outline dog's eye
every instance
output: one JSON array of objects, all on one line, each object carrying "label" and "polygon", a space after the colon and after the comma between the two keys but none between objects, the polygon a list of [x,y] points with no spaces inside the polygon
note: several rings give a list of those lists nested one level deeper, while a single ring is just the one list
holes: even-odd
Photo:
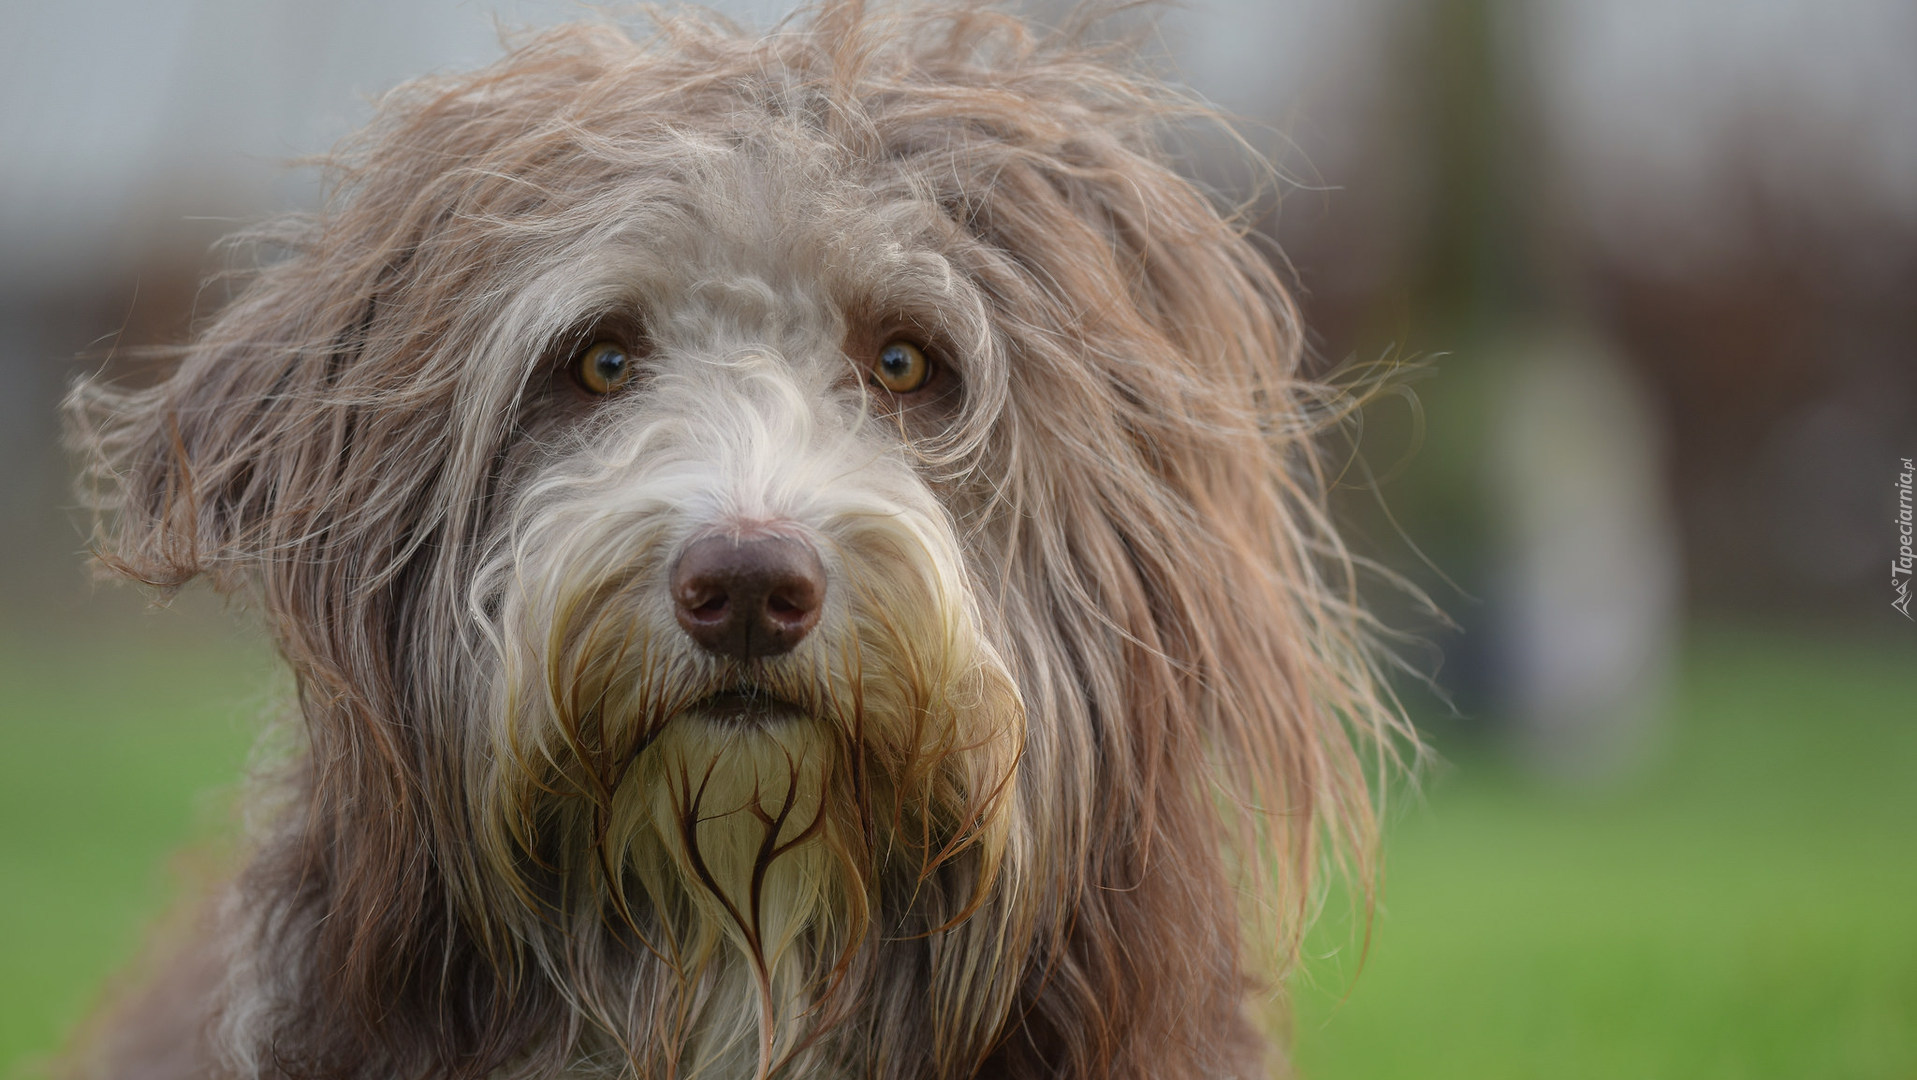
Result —
[{"label": "dog's eye", "polygon": [[610,394],[624,386],[633,376],[635,365],[627,349],[616,342],[602,341],[594,344],[582,353],[575,365],[574,374],[580,385],[589,392],[598,395]]},{"label": "dog's eye", "polygon": [[931,361],[918,346],[902,340],[895,340],[885,345],[879,352],[871,374],[881,386],[895,394],[907,394],[923,388],[931,378],[934,369]]}]

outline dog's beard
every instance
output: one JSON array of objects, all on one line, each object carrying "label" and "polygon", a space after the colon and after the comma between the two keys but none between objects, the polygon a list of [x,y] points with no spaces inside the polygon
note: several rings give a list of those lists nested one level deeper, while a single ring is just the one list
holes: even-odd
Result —
[{"label": "dog's beard", "polygon": [[[738,1059],[750,1052],[767,1063],[789,1056],[800,1027],[790,1021],[809,1012],[826,996],[820,962],[845,952],[865,915],[857,818],[826,793],[848,780],[835,739],[809,718],[792,717],[761,727],[756,719],[702,719],[669,724],[640,759],[638,773],[615,800],[613,835],[626,839],[627,868],[640,881],[654,911],[680,907],[676,917],[657,921],[671,970],[697,981],[714,980],[708,991],[723,999],[698,1020],[691,1052],[694,1065]],[[756,999],[757,1010],[743,1009],[742,995]]]},{"label": "dog's beard", "polygon": [[[635,1061],[664,1046],[670,1072],[763,1075],[804,1053],[830,1054],[820,1037],[870,997],[873,951],[957,925],[988,899],[1006,852],[1023,715],[1014,682],[984,635],[949,521],[911,471],[844,437],[820,445],[775,437],[731,441],[756,460],[728,461],[709,444],[635,470],[623,454],[657,453],[643,428],[611,456],[586,453],[534,486],[513,527],[510,545],[483,576],[478,598],[498,657],[493,730],[476,750],[486,862],[529,916],[525,937],[558,942],[595,921],[628,944],[641,987],[627,1003],[576,1000]],[[827,556],[831,586],[819,628],[791,654],[742,660],[704,653],[674,625],[664,584],[674,554],[693,530],[768,518],[795,522]],[[996,960],[998,940],[944,949],[949,963],[985,965]],[[982,980],[948,972],[945,983],[978,997]],[[827,460],[830,484],[791,476]],[[946,1003],[961,1020],[988,1007],[975,1000]],[[576,970],[556,981],[578,987]]]}]

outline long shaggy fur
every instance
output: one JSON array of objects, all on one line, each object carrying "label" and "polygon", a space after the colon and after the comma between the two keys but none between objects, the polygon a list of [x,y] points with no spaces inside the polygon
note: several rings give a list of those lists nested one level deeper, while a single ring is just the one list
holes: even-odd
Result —
[{"label": "long shaggy fur", "polygon": [[[836,1],[756,38],[700,14],[661,15],[646,41],[600,25],[561,28],[523,42],[491,68],[403,85],[336,157],[327,209],[256,236],[282,248],[149,389],[82,383],[69,406],[101,518],[100,559],[116,573],[169,590],[199,576],[254,597],[296,678],[303,737],[268,798],[249,861],[187,961],[206,993],[157,992],[123,1021],[173,1044],[104,1063],[113,1074],[272,1077],[1247,1077],[1272,1068],[1255,1001],[1276,989],[1331,851],[1366,857],[1373,830],[1363,753],[1387,753],[1395,715],[1380,697],[1344,558],[1324,523],[1293,310],[1263,258],[1157,146],[1165,125],[1203,111],[1090,47],[976,6],[892,9]],[[703,531],[781,529],[819,551],[831,584],[818,630],[787,656],[741,661],[700,652],[673,624],[664,582],[677,551]],[[932,400],[897,402],[861,377],[873,344],[903,332],[927,344],[946,380]],[[613,336],[643,359],[634,387],[584,400],[563,374],[583,345]],[[696,714],[695,703],[739,686],[792,705],[788,721],[730,725]]]}]

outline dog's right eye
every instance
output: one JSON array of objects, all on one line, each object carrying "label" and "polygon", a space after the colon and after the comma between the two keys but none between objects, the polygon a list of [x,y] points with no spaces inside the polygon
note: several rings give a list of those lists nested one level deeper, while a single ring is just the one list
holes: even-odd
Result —
[{"label": "dog's right eye", "polygon": [[636,366],[628,350],[617,342],[601,341],[592,345],[580,355],[574,366],[574,377],[581,387],[594,395],[605,395],[615,392],[627,384],[633,376]]},{"label": "dog's right eye", "polygon": [[880,351],[872,369],[872,376],[877,383],[894,394],[903,395],[918,391],[929,383],[934,372],[933,365],[922,349],[908,341],[894,340],[885,345]]}]

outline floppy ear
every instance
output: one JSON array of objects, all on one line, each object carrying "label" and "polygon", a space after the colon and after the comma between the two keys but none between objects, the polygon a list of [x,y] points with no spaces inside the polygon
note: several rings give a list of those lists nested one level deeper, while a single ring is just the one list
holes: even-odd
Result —
[{"label": "floppy ear", "polygon": [[[1022,1025],[1041,1074],[1066,1061],[1116,1063],[1144,1074],[1233,1073],[1253,1067],[1256,1052],[1235,1025],[1245,993],[1290,962],[1328,834],[1364,868],[1374,835],[1361,746],[1399,731],[1395,710],[1382,695],[1343,553],[1324,519],[1293,308],[1272,269],[1247,238],[1156,147],[1158,128],[1204,112],[1079,50],[1052,51],[981,15],[970,48],[919,66],[977,92],[949,93],[878,128],[936,191],[951,218],[979,244],[954,253],[992,303],[1011,378],[1001,423],[1012,447],[1002,455],[1007,588],[1001,590],[1034,717],[1023,774],[1078,846],[1040,860],[1072,922],[1042,985],[1030,987]],[[1239,907],[1275,914],[1266,970],[1240,966]],[[1194,1017],[1223,1018],[1217,1031],[1196,1031]]]},{"label": "floppy ear", "polygon": [[163,354],[174,366],[159,383],[140,389],[123,389],[98,378],[81,381],[68,398],[69,440],[83,457],[83,495],[97,514],[94,549],[104,566],[117,574],[170,590],[205,572],[224,590],[272,544],[282,513],[311,519],[317,484],[307,478],[315,461],[337,460],[347,434],[339,409],[330,417],[314,387],[313,369],[344,363],[345,356],[318,356],[298,340],[312,314],[301,309],[293,268],[271,270],[192,345]]},{"label": "floppy ear", "polygon": [[[490,386],[474,389],[473,371],[459,370],[502,314],[496,279],[510,230],[487,226],[537,215],[544,201],[577,200],[521,178],[564,153],[563,140],[528,137],[607,66],[609,54],[631,45],[613,31],[571,34],[511,71],[416,81],[386,96],[373,122],[327,160],[328,207],[236,238],[241,247],[277,250],[285,255],[258,272],[191,345],[172,353],[170,375],[137,391],[82,380],[68,399],[71,441],[86,459],[87,500],[101,513],[96,547],[111,570],[170,589],[202,573],[231,588],[235,574],[267,563],[296,568],[311,582],[348,568],[357,588],[394,575],[445,516],[471,509],[462,493],[487,468],[485,431],[464,430],[451,422],[453,409],[476,410],[465,430],[503,423],[521,371],[484,373]],[[551,184],[590,190],[602,175],[558,175]],[[461,488],[438,470],[463,450]]]},{"label": "floppy ear", "polygon": [[468,939],[450,895],[466,850],[456,764],[467,718],[443,707],[441,672],[453,670],[465,593],[449,584],[475,547],[460,541],[484,510],[486,491],[525,371],[470,365],[499,315],[474,283],[499,262],[474,220],[492,219],[458,200],[499,200],[504,183],[458,176],[466,127],[487,122],[518,130],[525,118],[485,110],[428,82],[403,92],[334,173],[343,187],[324,216],[264,238],[291,251],[258,273],[153,386],[131,389],[85,380],[69,396],[70,439],[84,457],[88,498],[99,513],[95,550],[109,571],[169,590],[203,574],[220,589],[257,588],[264,618],[296,678],[308,745],[292,769],[291,803],[238,885],[251,940],[241,954],[277,996],[266,1037],[288,1068],[328,1074],[341,1052],[409,1074],[420,1060],[502,1061],[523,1051],[543,1004],[503,985],[485,949]]},{"label": "floppy ear", "polygon": [[[448,425],[432,422],[435,406],[361,361],[378,333],[380,274],[327,255],[316,234],[283,261],[263,270],[194,342],[172,353],[173,370],[152,386],[126,390],[97,379],[78,384],[67,400],[70,440],[84,456],[85,494],[96,512],[95,552],[106,571],[170,591],[203,574],[220,590],[257,589],[263,617],[296,677],[306,740],[284,833],[257,838],[262,846],[240,884],[248,935],[273,980],[296,977],[319,985],[301,999],[321,1003],[312,1019],[349,1042],[371,995],[402,984],[444,922],[422,846],[430,814],[419,776],[430,764],[396,673],[403,620],[395,592],[379,586],[406,565],[424,535],[406,512],[417,513],[446,450],[431,443]],[[281,1049],[296,1063],[325,1041],[283,1036]],[[375,473],[376,463],[387,454],[414,467]],[[408,404],[419,411],[408,423],[397,422]],[[395,403],[382,420],[381,399]]]}]

